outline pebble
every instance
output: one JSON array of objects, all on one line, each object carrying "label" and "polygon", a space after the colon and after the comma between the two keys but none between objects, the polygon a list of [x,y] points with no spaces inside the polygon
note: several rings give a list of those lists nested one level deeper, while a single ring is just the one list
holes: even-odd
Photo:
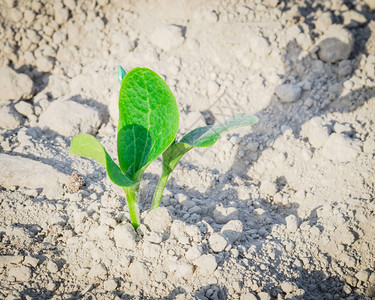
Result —
[{"label": "pebble", "polygon": [[198,272],[203,276],[210,276],[216,270],[217,266],[217,264],[215,256],[211,254],[206,254],[199,257],[199,258],[194,261],[194,263],[198,268]]},{"label": "pebble", "polygon": [[371,137],[373,138],[370,138],[366,139],[366,140],[363,145],[363,151],[366,153],[371,154],[375,152],[375,138]]},{"label": "pebble", "polygon": [[212,250],[217,253],[222,251],[227,247],[228,243],[226,236],[220,233],[214,233],[208,238],[209,244]]},{"label": "pebble", "polygon": [[224,224],[230,221],[230,220],[234,220],[238,219],[238,212],[237,208],[233,207],[227,207],[227,208],[223,206],[217,206],[213,212],[214,219],[216,223],[220,224]]},{"label": "pebble", "polygon": [[354,45],[354,40],[352,34],[341,26],[337,25],[332,25],[325,33],[320,40],[319,45],[319,49],[318,54],[320,59],[326,62],[330,63],[334,63],[343,60],[348,59],[353,49]]},{"label": "pebble", "polygon": [[88,133],[95,134],[102,122],[100,113],[95,108],[69,100],[54,100],[40,116],[38,125],[43,129],[49,129],[58,133],[64,136],[72,136],[81,133]]},{"label": "pebble", "polygon": [[222,227],[220,232],[226,237],[230,244],[231,244],[238,240],[241,236],[243,232],[243,223],[239,220],[231,220]]},{"label": "pebble", "polygon": [[368,5],[370,9],[375,10],[375,1],[373,0],[364,0],[364,2]]},{"label": "pebble", "polygon": [[338,65],[338,74],[340,77],[344,77],[351,74],[352,72],[352,67],[350,61],[351,60],[342,60]]},{"label": "pebble", "polygon": [[185,256],[185,258],[189,261],[193,261],[199,258],[202,254],[202,250],[200,246],[196,245],[194,245],[186,251]]},{"label": "pebble", "polygon": [[15,110],[22,115],[26,117],[28,117],[32,115],[33,113],[33,106],[29,103],[24,101],[20,101],[14,105]]},{"label": "pebble", "polygon": [[69,12],[68,10],[64,8],[60,8],[60,9],[55,10],[55,20],[57,23],[57,24],[61,25],[66,23],[69,17]]},{"label": "pebble", "polygon": [[104,281],[103,286],[105,291],[111,292],[116,290],[118,285],[116,281],[112,279]]},{"label": "pebble", "polygon": [[356,28],[365,25],[367,22],[366,16],[354,10],[350,10],[342,13],[343,20],[344,20],[343,24],[348,28]]},{"label": "pebble", "polygon": [[265,194],[274,197],[277,192],[277,186],[272,182],[268,180],[263,180],[260,187],[260,191]]},{"label": "pebble", "polygon": [[299,227],[298,222],[298,220],[296,216],[294,215],[290,215],[285,218],[286,222],[286,226],[287,228],[290,232],[294,232],[297,231],[298,227]]},{"label": "pebble", "polygon": [[193,265],[189,264],[191,263],[181,262],[175,262],[177,263],[173,263],[169,264],[168,268],[170,273],[173,274],[174,277],[179,278],[188,278],[192,275],[194,270]]},{"label": "pebble", "polygon": [[129,265],[129,272],[131,277],[134,282],[141,282],[149,279],[150,274],[148,269],[145,265],[145,264],[139,261],[135,261]]},{"label": "pebble", "polygon": [[32,273],[30,268],[25,266],[19,266],[21,267],[16,267],[9,270],[8,276],[8,280],[11,281],[20,281],[25,282],[29,281],[32,277]]},{"label": "pebble", "polygon": [[36,65],[39,71],[44,72],[50,72],[52,71],[54,66],[54,62],[53,58],[44,56],[39,56],[36,61]]},{"label": "pebble", "polygon": [[218,92],[220,88],[219,84],[215,81],[211,81],[208,83],[207,90],[207,94],[209,97],[213,96],[218,93]]},{"label": "pebble", "polygon": [[253,294],[249,292],[245,293],[242,293],[240,297],[240,300],[257,300],[258,298]]},{"label": "pebble", "polygon": [[33,81],[25,74],[19,74],[10,68],[6,67],[2,67],[4,68],[0,68],[0,101],[18,100],[25,99],[30,99],[33,95]]},{"label": "pebble", "polygon": [[321,117],[315,117],[310,120],[306,122],[302,126],[301,134],[303,138],[308,138],[309,141],[312,146],[317,149],[321,148],[326,142],[328,140],[329,136],[328,128],[322,125],[323,121]]},{"label": "pebble", "polygon": [[271,300],[271,297],[268,293],[264,292],[260,292],[259,294],[258,292],[258,296],[260,300]]},{"label": "pebble", "polygon": [[47,267],[48,271],[52,273],[57,273],[59,270],[58,266],[55,262],[50,260],[49,262],[48,260]]},{"label": "pebble", "polygon": [[[28,266],[30,266],[34,268],[38,265],[39,261],[38,259],[31,256],[26,256],[23,263],[24,264]],[[1,266],[1,262],[0,264]]]},{"label": "pebble", "polygon": [[275,87],[275,92],[276,94],[279,98],[282,103],[292,103],[296,101],[300,98],[302,91],[301,87],[297,85],[293,84],[283,84]]},{"label": "pebble", "polygon": [[366,270],[362,270],[358,272],[355,275],[355,277],[359,280],[363,282],[367,282],[370,276],[370,272]]},{"label": "pebble", "polygon": [[97,279],[101,280],[105,280],[107,277],[107,269],[104,264],[100,263],[95,265],[90,269],[90,270],[87,275],[91,280]]},{"label": "pebble", "polygon": [[143,219],[144,224],[148,226],[149,227],[151,231],[163,232],[167,230],[171,225],[172,223],[172,219],[168,210],[164,207],[159,207],[159,208],[148,211],[144,213],[144,221]]},{"label": "pebble", "polygon": [[324,145],[322,149],[322,155],[326,158],[336,162],[347,162],[354,161],[359,154],[361,150],[359,146],[355,144],[349,139],[340,134],[336,133],[332,133],[327,140]]},{"label": "pebble", "polygon": [[21,126],[21,116],[11,107],[7,105],[6,105],[2,107],[0,107],[0,128],[9,129],[15,129]]},{"label": "pebble", "polygon": [[120,224],[116,226],[113,233],[115,242],[117,247],[119,248],[130,249],[135,249],[136,245],[136,238],[137,236],[133,226],[131,224],[127,223],[128,224]]},{"label": "pebble", "polygon": [[16,8],[12,8],[10,12],[10,16],[12,20],[16,23],[20,22],[21,21],[23,17],[23,13],[18,9]]},{"label": "pebble", "polygon": [[330,12],[325,12],[317,19],[315,23],[315,27],[318,31],[323,32],[325,32],[332,24],[332,16]]},{"label": "pebble", "polygon": [[3,268],[10,265],[14,264],[18,264],[22,262],[24,258],[20,255],[0,255],[0,268]]},{"label": "pebble", "polygon": [[181,46],[184,42],[185,39],[182,32],[181,28],[177,26],[173,25],[163,25],[158,27],[151,33],[150,39],[151,43],[165,51],[170,51],[176,49]]},{"label": "pebble", "polygon": [[281,289],[282,289],[284,293],[288,294],[292,293],[298,289],[298,286],[294,283],[286,281],[285,281],[281,283]]}]

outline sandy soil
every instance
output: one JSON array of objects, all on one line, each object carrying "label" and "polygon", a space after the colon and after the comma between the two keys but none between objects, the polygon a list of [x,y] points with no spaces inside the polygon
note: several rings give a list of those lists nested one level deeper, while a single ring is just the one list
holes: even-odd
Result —
[{"label": "sandy soil", "polygon": [[[375,4],[373,0],[336,1],[169,1],[74,0],[52,1],[2,0],[0,7],[0,299],[325,299],[375,299],[375,223],[374,204],[375,164]],[[155,161],[145,172],[140,203],[143,223],[136,235],[129,226],[128,213],[122,190],[111,183],[102,167],[93,161],[68,155],[70,141],[76,133],[92,133],[100,140],[112,156],[116,157],[117,104],[119,88],[117,73],[118,64],[129,70],[138,66],[151,68],[166,80],[179,103],[181,135],[195,127],[220,122],[238,112],[254,113],[260,120],[256,126],[233,131],[224,136],[212,148],[190,151],[173,173],[165,191],[161,208],[150,212],[151,199],[161,170],[161,160]]]}]

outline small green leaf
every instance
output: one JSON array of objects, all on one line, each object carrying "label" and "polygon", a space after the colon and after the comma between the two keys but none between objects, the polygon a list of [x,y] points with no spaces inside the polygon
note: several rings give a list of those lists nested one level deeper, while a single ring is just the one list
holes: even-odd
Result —
[{"label": "small green leaf", "polygon": [[74,137],[71,143],[69,153],[72,154],[96,160],[105,167],[109,177],[112,182],[122,187],[128,187],[133,186],[138,183],[133,181],[130,178],[123,174],[118,166],[107,153],[104,148],[101,144],[96,138],[89,134],[79,134]]},{"label": "small green leaf", "polygon": [[122,81],[126,74],[126,71],[120,66],[118,66],[118,78],[120,85],[122,82]]},{"label": "small green leaf", "polygon": [[241,127],[253,125],[258,122],[258,117],[248,114],[238,114],[221,124],[215,125],[206,126],[194,129],[185,135],[179,142],[175,143],[171,146],[164,152],[163,157],[163,169],[169,173],[173,170],[178,162],[182,157],[186,153],[194,147],[200,148],[205,147],[211,146],[216,143],[219,137],[224,133],[230,130]]},{"label": "small green leaf", "polygon": [[122,172],[128,174],[134,180],[140,180],[145,168],[161,154],[162,154],[173,141],[177,133],[179,124],[179,114],[176,101],[170,89],[163,79],[150,69],[144,68],[136,68],[127,73],[122,81],[119,99],[119,119],[117,151],[118,149],[119,162]]}]

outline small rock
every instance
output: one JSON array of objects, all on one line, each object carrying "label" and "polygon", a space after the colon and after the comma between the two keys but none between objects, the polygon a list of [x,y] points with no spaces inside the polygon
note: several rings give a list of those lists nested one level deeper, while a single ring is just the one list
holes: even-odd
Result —
[{"label": "small rock", "polygon": [[29,103],[24,101],[20,101],[14,105],[15,110],[22,115],[26,117],[28,117],[32,115],[33,113],[33,106]]},{"label": "small rock", "polygon": [[61,8],[56,10],[55,11],[55,21],[58,22],[56,23],[61,25],[65,23],[66,23],[69,17],[69,11],[67,9]]},{"label": "small rock", "polygon": [[201,256],[193,262],[198,267],[198,271],[201,275],[205,276],[209,276],[210,275],[215,271],[217,267],[217,263],[214,255],[210,254],[206,254]]},{"label": "small rock", "polygon": [[[23,263],[25,265],[30,266],[34,268],[38,265],[39,261],[38,259],[31,256],[26,256]],[[1,267],[1,262],[0,265]]]},{"label": "small rock", "polygon": [[373,0],[364,0],[364,2],[368,5],[370,9],[375,10],[375,1]]},{"label": "small rock", "polygon": [[104,281],[103,286],[105,291],[111,292],[112,291],[116,290],[118,285],[116,281],[112,279],[110,280],[108,280]]},{"label": "small rock", "polygon": [[33,95],[33,81],[25,74],[19,74],[10,68],[6,67],[2,67],[4,68],[0,68],[0,101],[18,100],[25,99],[30,99]]},{"label": "small rock", "polygon": [[319,17],[315,23],[315,26],[317,30],[321,32],[325,32],[332,24],[332,17],[330,12],[325,12]]},{"label": "small rock", "polygon": [[107,269],[104,264],[100,263],[91,268],[87,275],[91,280],[95,279],[104,280],[107,278]]},{"label": "small rock", "polygon": [[52,273],[56,273],[60,270],[59,269],[57,265],[54,261],[48,261],[47,266],[48,271]]},{"label": "small rock", "polygon": [[370,272],[366,270],[362,270],[358,272],[355,275],[356,278],[361,281],[366,283],[368,280],[370,276]]},{"label": "small rock", "polygon": [[332,133],[322,149],[322,155],[328,159],[338,162],[349,162],[355,160],[359,154],[361,150],[359,146],[354,144],[352,141],[340,134],[336,133]]},{"label": "small rock", "polygon": [[0,128],[9,129],[14,129],[18,128],[21,124],[21,116],[11,107],[7,105],[6,105],[0,108]]},{"label": "small rock", "polygon": [[338,74],[340,77],[344,77],[351,74],[352,72],[352,68],[351,64],[349,60],[342,60],[338,65]]},{"label": "small rock", "polygon": [[371,154],[375,152],[375,138],[371,137],[373,138],[368,138],[364,143],[363,147],[363,151],[366,153]]},{"label": "small rock", "polygon": [[114,232],[113,231],[115,241],[118,248],[130,249],[134,249],[136,246],[136,238],[137,236],[133,226],[132,225],[128,223],[129,224],[120,224],[115,227]]},{"label": "small rock", "polygon": [[201,246],[200,248],[198,245],[193,245],[185,254],[185,258],[189,261],[193,261],[199,258],[202,254]]},{"label": "small rock", "polygon": [[150,39],[151,43],[165,51],[170,51],[175,49],[179,47],[183,44],[185,39],[182,32],[181,28],[177,26],[173,25],[163,25],[156,28],[151,35]]},{"label": "small rock", "polygon": [[286,281],[285,281],[281,283],[281,288],[283,291],[283,292],[287,294],[292,293],[298,289],[298,286],[294,283]]},{"label": "small rock", "polygon": [[260,191],[265,194],[274,197],[277,192],[277,188],[275,184],[274,183],[267,180],[263,180],[260,187]]},{"label": "small rock", "polygon": [[217,253],[222,251],[227,247],[228,243],[228,241],[225,235],[218,233],[214,233],[208,238],[209,244],[212,250]]},{"label": "small rock", "polygon": [[271,300],[271,297],[268,293],[264,292],[260,292],[259,294],[258,292],[258,296],[260,300]]},{"label": "small rock", "polygon": [[14,0],[4,0],[4,2],[9,8],[13,8],[16,4],[16,1]]},{"label": "small rock", "polygon": [[286,222],[286,225],[287,229],[291,232],[293,232],[297,231],[298,227],[298,220],[296,216],[294,215],[290,215],[285,218]]},{"label": "small rock", "polygon": [[22,262],[23,260],[23,256],[19,255],[0,255],[0,268],[1,268],[14,264],[18,264]]},{"label": "small rock", "polygon": [[228,240],[230,244],[231,244],[236,241],[241,237],[243,230],[243,225],[241,221],[239,220],[232,220],[230,221],[222,227],[221,232]]},{"label": "small rock", "polygon": [[228,207],[228,208],[221,206],[217,206],[214,211],[213,214],[215,222],[219,224],[224,224],[230,221],[230,220],[234,220],[238,219],[238,212],[237,208],[233,207]]},{"label": "small rock", "polygon": [[16,8],[12,8],[10,12],[10,18],[16,23],[20,22],[21,21],[23,17],[23,13],[20,10]]},{"label": "small rock", "polygon": [[348,58],[353,49],[354,44],[354,40],[352,34],[348,31],[342,27],[338,25],[333,25],[328,29],[320,40],[319,45],[319,49],[318,54],[320,59],[326,62],[330,63],[334,63]]},{"label": "small rock", "polygon": [[301,87],[297,85],[291,84],[284,84],[276,86],[275,91],[276,94],[279,98],[282,103],[292,103],[299,99],[301,95],[302,91]]},{"label": "small rock", "polygon": [[349,10],[349,11],[344,12],[343,11],[342,16],[344,20],[344,26],[346,26],[348,28],[357,28],[357,27],[365,25],[367,22],[367,21],[366,17],[362,14],[358,12],[353,10]]},{"label": "small rock", "polygon": [[172,273],[174,277],[179,278],[188,278],[192,275],[194,270],[192,265],[190,263],[182,262],[177,262],[170,264],[168,267],[170,273]]},{"label": "small rock", "polygon": [[129,265],[129,272],[131,277],[134,282],[142,282],[148,280],[150,275],[149,271],[145,265],[145,264],[139,261],[135,261]]},{"label": "small rock", "polygon": [[36,63],[37,69],[42,72],[51,72],[54,66],[54,62],[53,58],[44,56],[41,56],[37,58]]},{"label": "small rock", "polygon": [[17,267],[10,269],[8,275],[9,281],[21,281],[25,282],[30,280],[32,276],[32,273],[30,268],[25,266],[19,266],[21,267]]},{"label": "small rock", "polygon": [[312,146],[317,149],[321,148],[325,143],[328,140],[329,136],[328,128],[322,125],[323,120],[319,117],[314,117],[309,121],[304,124],[303,124],[301,132],[302,137],[306,137],[309,141]]},{"label": "small rock", "polygon": [[163,232],[168,229],[171,225],[172,223],[172,219],[168,210],[164,207],[159,207],[159,208],[151,210],[147,212],[145,212],[144,217],[144,224],[148,226],[152,231]]},{"label": "small rock", "polygon": [[48,108],[40,115],[39,122],[39,126],[42,128],[47,128],[64,136],[72,136],[79,133],[88,133],[95,134],[102,122],[101,115],[95,108],[84,105],[71,100],[56,100],[50,104]]},{"label": "small rock", "polygon": [[215,81],[211,81],[208,83],[207,90],[207,94],[209,97],[214,95],[218,92],[220,88],[219,84]]},{"label": "small rock", "polygon": [[245,293],[242,293],[240,297],[240,300],[257,300],[258,298],[253,294],[249,292]]}]

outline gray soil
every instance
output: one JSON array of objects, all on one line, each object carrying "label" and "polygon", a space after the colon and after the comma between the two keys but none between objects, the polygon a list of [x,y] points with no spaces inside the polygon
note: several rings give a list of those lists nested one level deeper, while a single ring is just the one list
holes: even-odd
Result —
[{"label": "gray soil", "polygon": [[[7,299],[288,299],[375,299],[375,207],[374,196],[375,174],[375,4],[374,0],[334,1],[193,1],[49,0],[1,0],[0,5],[0,299]],[[122,189],[110,182],[103,167],[91,160],[69,155],[70,141],[76,133],[91,133],[101,141],[112,157],[116,157],[117,103],[118,97],[117,64],[128,70],[139,66],[151,68],[165,79],[176,97],[180,111],[180,135],[196,127],[221,122],[235,113],[246,112],[257,115],[261,121],[251,128],[241,128],[226,134],[212,148],[191,150],[169,178],[160,209],[150,211],[152,197],[161,169],[161,159],[155,161],[146,171],[141,188],[142,223],[136,234],[129,223],[128,211]]]}]

